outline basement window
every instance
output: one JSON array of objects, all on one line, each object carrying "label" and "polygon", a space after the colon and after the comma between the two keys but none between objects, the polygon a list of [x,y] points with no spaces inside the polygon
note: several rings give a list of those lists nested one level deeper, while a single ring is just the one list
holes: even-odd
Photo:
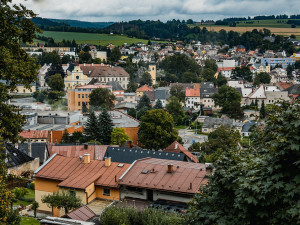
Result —
[{"label": "basement window", "polygon": [[108,196],[110,196],[110,189],[104,188],[103,191],[103,195]]}]

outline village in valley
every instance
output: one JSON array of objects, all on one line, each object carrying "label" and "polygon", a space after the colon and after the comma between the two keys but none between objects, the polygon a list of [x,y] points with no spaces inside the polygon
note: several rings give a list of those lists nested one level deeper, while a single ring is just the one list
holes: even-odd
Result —
[{"label": "village in valley", "polygon": [[[8,92],[2,95],[1,90],[0,138],[6,157],[3,162],[7,171],[6,185],[13,195],[7,208],[12,215],[21,215],[21,222],[8,224],[79,224],[83,225],[154,224],[225,224],[296,224],[299,220],[299,175],[299,142],[300,48],[299,36],[274,34],[267,28],[255,29],[242,33],[222,30],[214,31],[208,28],[226,22],[233,27],[245,21],[251,22],[251,17],[239,20],[197,21],[168,21],[165,25],[178,27],[174,35],[151,36],[155,31],[155,23],[139,21],[138,30],[128,22],[116,23],[103,28],[108,36],[127,35],[133,38],[143,38],[140,34],[148,35],[144,42],[118,44],[110,42],[103,45],[75,40],[58,40],[38,34],[34,40],[21,42],[19,48],[24,54],[25,63],[35,65],[19,73],[15,68],[10,72],[24,77],[17,78],[7,75],[11,65],[0,71],[0,87]],[[41,18],[37,22],[32,20],[33,25],[45,30],[62,29],[53,21]],[[9,122],[20,118],[9,115],[17,115],[24,120],[15,124]],[[29,77],[22,73],[27,70],[34,71]],[[83,32],[90,32],[92,28],[82,28]],[[287,18],[280,18],[298,21],[291,16]],[[284,206],[276,208],[280,201]],[[290,197],[286,188],[290,188]],[[4,221],[14,218],[9,216]],[[5,110],[12,110],[12,114]]]}]

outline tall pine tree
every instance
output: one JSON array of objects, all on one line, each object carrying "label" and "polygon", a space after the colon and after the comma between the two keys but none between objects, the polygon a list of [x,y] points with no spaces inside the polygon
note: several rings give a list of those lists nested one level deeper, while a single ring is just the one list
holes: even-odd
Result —
[{"label": "tall pine tree", "polygon": [[162,103],[160,99],[159,98],[154,106],[154,109],[163,109]]},{"label": "tall pine tree", "polygon": [[111,117],[109,114],[107,110],[103,110],[101,114],[99,114],[98,121],[100,131],[101,139],[101,143],[104,144],[110,144],[111,140],[111,134],[113,129],[113,125]]},{"label": "tall pine tree", "polygon": [[265,118],[266,114],[264,100],[263,100],[261,105],[260,112],[260,116],[261,118]]},{"label": "tall pine tree", "polygon": [[97,118],[94,112],[91,112],[85,125],[84,132],[87,137],[88,140],[93,140],[100,141],[101,143],[101,138],[99,126]]}]

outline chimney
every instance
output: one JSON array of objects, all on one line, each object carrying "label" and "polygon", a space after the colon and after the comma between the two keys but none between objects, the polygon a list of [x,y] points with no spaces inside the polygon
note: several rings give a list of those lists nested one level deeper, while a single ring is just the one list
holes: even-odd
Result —
[{"label": "chimney", "polygon": [[190,188],[189,188],[191,191],[192,187],[192,183],[190,183]]},{"label": "chimney", "polygon": [[176,141],[175,145],[175,149],[179,148],[178,147],[178,143]]},{"label": "chimney", "polygon": [[168,168],[167,172],[170,173],[174,172],[173,171],[173,164],[168,164]]},{"label": "chimney", "polygon": [[88,149],[88,144],[86,142],[84,145],[84,149]]},{"label": "chimney", "polygon": [[29,140],[28,147],[28,154],[31,158],[32,154],[32,147],[31,140]]},{"label": "chimney", "polygon": [[105,167],[109,167],[111,164],[111,157],[105,157]]},{"label": "chimney", "polygon": [[212,164],[208,163],[206,165],[206,176],[211,176],[213,171],[213,167]]},{"label": "chimney", "polygon": [[83,155],[85,156],[83,157],[84,159],[84,164],[86,164],[90,163],[90,154],[87,153]]}]

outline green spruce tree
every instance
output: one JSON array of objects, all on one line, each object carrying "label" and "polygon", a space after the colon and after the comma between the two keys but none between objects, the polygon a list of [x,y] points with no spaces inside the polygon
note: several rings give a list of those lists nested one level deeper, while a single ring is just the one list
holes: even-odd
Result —
[{"label": "green spruce tree", "polygon": [[101,143],[104,144],[110,144],[111,140],[111,134],[113,129],[113,125],[111,117],[109,114],[107,110],[103,110],[101,114],[99,114],[98,121],[100,131],[101,139]]},{"label": "green spruce tree", "polygon": [[163,109],[162,103],[160,99],[159,98],[153,108],[156,109]]},{"label": "green spruce tree", "polygon": [[264,100],[263,100],[261,105],[260,112],[260,116],[261,118],[265,118],[266,114]]},{"label": "green spruce tree", "polygon": [[101,141],[100,138],[101,137],[99,132],[100,132],[98,121],[96,116],[94,112],[91,112],[85,125],[84,132],[88,140],[90,141],[92,140]]},{"label": "green spruce tree", "polygon": [[70,143],[70,137],[69,133],[67,129],[65,129],[61,140],[61,143]]}]

